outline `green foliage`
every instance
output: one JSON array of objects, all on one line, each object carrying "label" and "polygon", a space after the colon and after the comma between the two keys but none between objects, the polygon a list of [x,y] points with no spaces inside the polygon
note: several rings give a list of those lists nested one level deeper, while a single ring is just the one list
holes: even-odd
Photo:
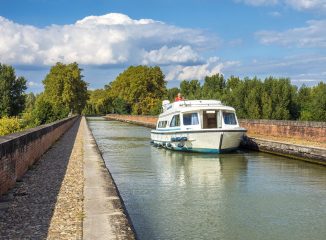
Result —
[{"label": "green foliage", "polygon": [[[158,105],[154,103],[156,99],[162,100],[166,93],[166,83],[164,80],[164,75],[159,67],[137,66],[131,66],[123,72],[111,83],[110,88],[110,96],[114,103],[113,108],[114,112],[125,111],[131,112],[135,114],[146,114],[150,112],[154,112]],[[116,110],[116,107],[121,108]],[[146,103],[151,103],[147,105]]]},{"label": "green foliage", "polygon": [[219,74],[217,74],[210,76],[206,76],[204,82],[202,89],[202,93],[203,99],[222,99],[223,94],[226,87],[226,82],[223,75]]},{"label": "green foliage", "polygon": [[36,95],[35,97],[34,93],[30,93],[26,95],[25,98],[26,100],[24,112],[30,111],[34,108],[36,100]]},{"label": "green foliage", "polygon": [[97,90],[89,91],[88,90],[89,98],[85,107],[83,111],[83,114],[88,115],[104,115],[108,113],[112,112],[112,100],[107,89],[95,89]]},{"label": "green foliage", "polygon": [[22,126],[18,118],[16,117],[10,117],[12,118],[6,117],[2,117],[4,118],[0,118],[0,136],[6,135],[12,133],[22,130]]},{"label": "green foliage", "polygon": [[197,80],[193,80],[189,81],[183,80],[180,84],[180,88],[182,96],[186,99],[191,100],[196,99],[200,99],[202,94],[202,90],[200,84],[201,83]]},{"label": "green foliage", "polygon": [[88,98],[87,87],[87,83],[81,79],[84,77],[81,74],[82,69],[79,68],[77,63],[66,64],[58,63],[50,69],[50,72],[43,81],[44,87],[44,95],[48,102],[53,105],[53,113],[56,117],[61,118],[65,116],[70,112],[80,114],[84,108],[86,104]]},{"label": "green foliage", "polygon": [[155,99],[150,93],[148,96],[141,100],[143,101],[140,102],[135,104],[132,109],[132,114],[139,115],[137,114],[148,115],[156,115],[160,113],[161,106],[161,102],[163,102],[159,99]]},{"label": "green foliage", "polygon": [[180,91],[180,89],[175,87],[176,88],[173,88],[167,89],[167,93],[165,99],[167,99],[171,102],[173,102],[175,98]]},{"label": "green foliage", "polygon": [[127,114],[131,112],[131,108],[130,105],[123,99],[118,97],[116,98],[112,101],[113,113],[123,114]]},{"label": "green foliage", "polygon": [[54,109],[55,105],[54,105],[46,98],[44,94],[41,94],[36,100],[35,104],[35,108],[33,110],[31,114],[31,123],[29,124],[34,124],[35,126],[52,122],[58,119],[62,118],[62,116],[58,116],[58,112],[55,111],[58,109]]},{"label": "green foliage", "polygon": [[[199,81],[195,80],[187,81],[182,81],[180,84],[181,93],[188,99],[216,99],[220,100],[227,105],[233,106],[237,111],[238,118],[255,119],[269,119],[286,120],[290,119],[294,120],[298,119],[303,120],[322,121],[326,121],[326,84],[321,82],[317,86],[310,88],[304,86],[299,89],[291,84],[290,80],[286,78],[279,78],[269,77],[262,81],[255,77],[251,79],[249,78],[242,79],[232,76],[226,81],[222,75],[218,74],[210,77],[206,77],[203,85],[201,88]],[[173,94],[176,95],[178,89],[173,89]],[[168,93],[172,93],[172,90],[168,89]]]},{"label": "green foliage", "polygon": [[24,108],[25,100],[24,92],[26,89],[26,82],[25,78],[21,77],[16,77],[13,67],[4,64],[0,64],[0,116],[16,116],[20,114]]},{"label": "green foliage", "polygon": [[300,118],[301,120],[326,121],[326,84],[322,82],[321,82],[317,85],[310,89],[304,86],[299,90],[299,97],[301,109],[301,113]]}]

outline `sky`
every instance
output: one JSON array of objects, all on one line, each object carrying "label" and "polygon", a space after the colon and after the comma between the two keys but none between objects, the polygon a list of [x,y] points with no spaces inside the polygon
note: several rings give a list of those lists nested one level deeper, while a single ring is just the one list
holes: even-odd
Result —
[{"label": "sky", "polygon": [[25,77],[28,81],[28,92],[39,92],[43,90],[42,82],[51,67],[57,62],[69,63],[77,62],[83,70],[84,80],[88,82],[90,89],[100,88],[112,81],[125,69],[131,65],[139,65],[160,66],[170,87],[179,86],[180,80],[202,79],[206,76],[221,73],[227,78],[232,75],[243,78],[256,76],[262,79],[270,76],[290,78],[293,84],[313,86],[321,81],[326,82],[326,0],[137,0],[0,0],[0,63],[12,65],[16,70],[16,75]]}]

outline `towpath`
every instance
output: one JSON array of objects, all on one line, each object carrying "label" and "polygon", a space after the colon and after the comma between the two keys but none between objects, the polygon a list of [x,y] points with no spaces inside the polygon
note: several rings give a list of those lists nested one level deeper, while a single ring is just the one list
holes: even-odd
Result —
[{"label": "towpath", "polygon": [[[126,217],[115,187],[114,183],[104,165],[94,143],[90,152],[89,141],[94,141],[88,128],[85,117],[75,123],[41,158],[25,175],[8,194],[0,198],[0,239],[91,239],[92,232],[102,234],[97,239],[105,238],[112,239],[134,239],[133,233]],[[107,210],[101,212],[101,220],[104,220],[107,226],[99,225],[96,218],[98,209],[86,204],[91,199],[93,204],[101,203],[102,208]],[[102,188],[110,188],[113,195],[108,196],[106,191],[104,200],[97,197],[98,184],[99,180]],[[95,178],[95,182],[88,177],[84,178],[84,170],[87,176],[94,166],[103,173]],[[86,191],[84,196],[84,186],[87,186]],[[115,202],[115,206],[112,205],[112,198]],[[86,153],[84,147],[89,148]],[[88,196],[93,194],[93,199]],[[94,154],[97,155],[94,162]],[[93,190],[90,194],[89,189]]]}]

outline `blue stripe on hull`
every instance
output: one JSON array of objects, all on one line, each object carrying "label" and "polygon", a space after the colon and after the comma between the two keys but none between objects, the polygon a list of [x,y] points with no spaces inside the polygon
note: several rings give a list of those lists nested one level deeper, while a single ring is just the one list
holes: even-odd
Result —
[{"label": "blue stripe on hull", "polygon": [[229,152],[237,150],[239,148],[231,148],[219,150],[219,149],[200,148],[184,148],[176,147],[172,148],[162,147],[171,150],[186,152],[190,152],[205,153],[214,153],[216,154]]}]

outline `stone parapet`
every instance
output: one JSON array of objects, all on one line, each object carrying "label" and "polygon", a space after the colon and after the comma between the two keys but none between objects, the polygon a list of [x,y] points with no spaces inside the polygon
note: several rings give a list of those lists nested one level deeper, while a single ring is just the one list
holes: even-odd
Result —
[{"label": "stone parapet", "polygon": [[22,178],[22,177],[29,167],[35,163],[51,146],[62,134],[66,132],[78,118],[77,116],[71,117],[24,131],[0,137],[0,196],[9,189],[14,186],[16,181]]},{"label": "stone parapet", "polygon": [[264,139],[253,138],[249,137],[244,137],[241,143],[241,147],[253,150],[258,151],[266,152],[274,154],[288,157],[315,163],[321,164],[326,166],[326,148],[321,148],[301,145],[286,143],[287,142],[272,141]]},{"label": "stone parapet", "polygon": [[239,122],[241,126],[247,129],[247,133],[250,137],[250,135],[260,135],[268,137],[268,136],[286,138],[305,139],[303,140],[309,141],[325,143],[326,141],[326,122],[316,122],[294,121],[272,120],[252,120],[240,119]]},{"label": "stone parapet", "polygon": [[143,126],[154,129],[156,127],[156,123],[158,118],[157,116],[153,116],[135,115],[125,115],[113,114],[110,114],[105,116],[105,118],[109,120],[114,120],[126,122],[138,125]]},{"label": "stone parapet", "polygon": [[[239,122],[240,126],[247,129],[247,137],[242,141],[241,146],[244,148],[260,151],[268,152],[289,157],[322,164],[326,165],[326,149],[322,147],[318,147],[319,145],[324,146],[326,142],[326,122],[311,122],[293,121],[271,120],[252,120],[240,119]],[[126,115],[110,114],[105,116],[105,119],[122,121],[152,128],[155,128],[157,120],[157,116],[146,116]],[[286,142],[292,139],[300,140],[300,144],[294,144],[291,142]],[[278,141],[278,139],[287,139],[287,141]],[[259,135],[262,139],[252,136]]]}]

